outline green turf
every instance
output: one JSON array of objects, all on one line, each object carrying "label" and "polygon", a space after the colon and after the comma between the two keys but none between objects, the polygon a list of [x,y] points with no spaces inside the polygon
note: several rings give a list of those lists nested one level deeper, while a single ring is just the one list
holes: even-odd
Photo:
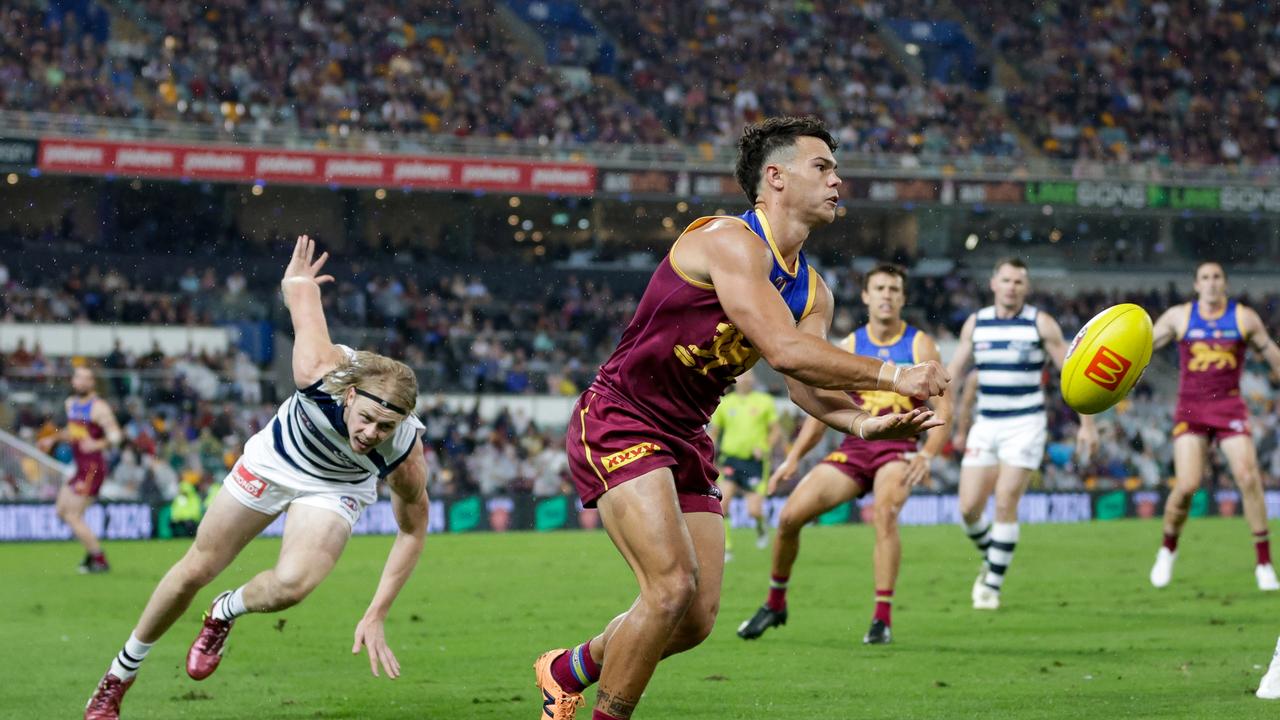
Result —
[{"label": "green turf", "polygon": [[[871,611],[870,530],[862,526],[810,528],[792,583],[790,624],[753,643],[741,642],[733,631],[761,603],[767,583],[767,553],[754,550],[749,533],[736,536],[737,558],[728,566],[720,623],[704,646],[662,663],[640,706],[639,716],[655,718],[924,718],[1275,717],[1280,707],[1252,697],[1280,630],[1279,597],[1255,590],[1249,536],[1242,520],[1196,519],[1186,531],[1174,585],[1159,592],[1145,580],[1160,531],[1155,521],[1025,526],[1000,612],[978,613],[969,608],[968,593],[978,563],[958,527],[904,528],[904,567],[897,591],[894,646],[870,649],[859,644]],[[370,678],[366,659],[350,657],[351,632],[373,588],[390,539],[355,538],[333,575],[304,604],[275,616],[250,616],[239,621],[218,674],[200,684],[186,679],[181,664],[204,604],[218,591],[242,582],[274,560],[278,541],[256,541],[152,652],[124,706],[125,718],[536,718],[540,710],[530,665],[540,650],[583,640],[629,603],[634,581],[602,532],[431,537],[423,564],[396,607],[387,632],[405,672],[399,681]],[[184,541],[109,544],[113,573],[105,576],[75,575],[79,552],[70,544],[0,545],[0,631],[6,646],[0,658],[4,718],[74,717],[126,636],[154,582],[185,549]]]}]

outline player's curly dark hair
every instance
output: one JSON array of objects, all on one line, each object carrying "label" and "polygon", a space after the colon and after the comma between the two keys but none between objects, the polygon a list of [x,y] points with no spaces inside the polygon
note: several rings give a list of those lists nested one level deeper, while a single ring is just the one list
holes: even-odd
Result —
[{"label": "player's curly dark hair", "polygon": [[807,136],[822,139],[833,152],[839,145],[827,129],[824,122],[813,116],[796,117],[790,116],[769,118],[746,126],[737,144],[738,156],[735,171],[735,177],[750,202],[754,204],[758,198],[758,189],[766,159],[776,150],[793,145],[797,138]]}]

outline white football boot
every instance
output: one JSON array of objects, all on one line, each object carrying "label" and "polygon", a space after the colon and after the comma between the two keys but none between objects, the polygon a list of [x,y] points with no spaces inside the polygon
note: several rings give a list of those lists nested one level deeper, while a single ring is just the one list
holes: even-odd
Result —
[{"label": "white football boot", "polygon": [[1162,546],[1158,551],[1155,563],[1152,568],[1150,574],[1150,581],[1153,586],[1157,588],[1162,588],[1167,586],[1171,581],[1174,563],[1178,554]]},{"label": "white football boot", "polygon": [[1264,591],[1275,591],[1280,590],[1280,582],[1272,565],[1268,563],[1263,565],[1257,565],[1255,569],[1255,576],[1259,590]]},{"label": "white football boot", "polygon": [[974,583],[971,592],[971,597],[974,609],[987,610],[995,610],[999,608],[1000,602],[1000,592],[986,585],[984,581],[987,573],[987,566],[985,561]]},{"label": "white football boot", "polygon": [[1269,668],[1261,680],[1260,685],[1255,694],[1258,698],[1271,700],[1280,699],[1280,641],[1278,641],[1276,650],[1271,661]]}]

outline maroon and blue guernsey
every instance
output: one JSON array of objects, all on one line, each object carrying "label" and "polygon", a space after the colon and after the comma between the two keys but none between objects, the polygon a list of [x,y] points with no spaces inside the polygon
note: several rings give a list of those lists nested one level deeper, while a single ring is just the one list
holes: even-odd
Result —
[{"label": "maroon and blue guernsey", "polygon": [[1240,382],[1244,364],[1246,341],[1238,321],[1238,302],[1229,299],[1223,313],[1211,318],[1201,314],[1198,301],[1190,303],[1188,322],[1179,340],[1180,378],[1173,434],[1177,436],[1189,433],[1221,438],[1248,432],[1248,411],[1240,392]]},{"label": "maroon and blue guernsey", "polygon": [[[900,461],[918,448],[916,438],[863,441],[854,435],[846,435],[841,445],[821,462],[832,466],[851,478],[859,485],[863,494],[873,491],[875,475],[880,468],[892,462]],[[908,366],[919,362],[918,344],[926,336],[913,326],[903,323],[901,333],[881,343],[871,336],[866,325],[860,328],[850,335],[843,345],[850,353],[877,358],[897,365]],[[854,402],[863,410],[875,417],[893,413],[908,412],[925,404],[921,401],[889,391],[864,391],[849,394]]]},{"label": "maroon and blue guernsey", "polygon": [[86,496],[96,497],[103,483],[108,469],[105,453],[100,450],[87,452],[81,449],[80,443],[84,440],[101,440],[105,435],[105,429],[92,419],[92,412],[96,399],[91,397],[86,401],[69,400],[67,406],[67,433],[70,440],[69,444],[74,461],[75,472],[69,483],[72,489],[78,494]]},{"label": "maroon and blue guernsey", "polygon": [[[630,403],[664,427],[690,433],[701,432],[729,385],[759,359],[759,353],[731,322],[721,306],[712,285],[689,278],[672,261],[670,253],[657,267],[615,352],[601,368],[592,389]],[[770,279],[788,305],[797,322],[812,309],[816,283],[802,251],[793,269],[785,266],[763,211],[756,210],[728,218],[746,224],[774,253]],[[685,230],[686,234],[724,216],[698,218]]]},{"label": "maroon and blue guernsey", "polygon": [[[573,477],[585,507],[594,507],[596,500],[610,488],[659,467],[671,467],[684,510],[720,512],[715,482],[714,449],[704,428],[733,380],[755,364],[761,355],[726,315],[711,284],[690,278],[673,263],[670,253],[659,263],[615,351],[601,368],[596,379],[579,400],[567,432],[566,443]],[[763,210],[752,210],[740,216],[708,216],[692,222],[685,234],[718,219],[744,223],[773,254],[770,278],[797,322],[813,309],[818,280],[801,252],[792,268],[785,265]]]}]

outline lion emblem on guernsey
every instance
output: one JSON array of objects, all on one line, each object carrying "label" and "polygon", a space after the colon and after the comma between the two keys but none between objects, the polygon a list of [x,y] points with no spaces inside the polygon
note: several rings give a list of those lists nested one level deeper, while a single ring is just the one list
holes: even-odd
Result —
[{"label": "lion emblem on guernsey", "polygon": [[896,393],[885,391],[864,391],[859,393],[860,399],[860,407],[871,415],[876,416],[887,413],[898,413],[911,411],[913,407],[911,400]]},{"label": "lion emblem on guernsey", "polygon": [[1233,369],[1237,367],[1238,362],[1234,353],[1224,347],[1206,342],[1196,342],[1191,345],[1190,350],[1192,357],[1188,364],[1188,370],[1194,372],[1201,372],[1211,369]]},{"label": "lion emblem on guernsey", "polygon": [[760,357],[759,352],[751,346],[744,334],[731,323],[722,322],[717,325],[715,334],[710,342],[701,347],[694,345],[676,345],[673,351],[681,363],[705,375],[720,368],[725,368],[732,378],[740,375],[753,366]]}]

